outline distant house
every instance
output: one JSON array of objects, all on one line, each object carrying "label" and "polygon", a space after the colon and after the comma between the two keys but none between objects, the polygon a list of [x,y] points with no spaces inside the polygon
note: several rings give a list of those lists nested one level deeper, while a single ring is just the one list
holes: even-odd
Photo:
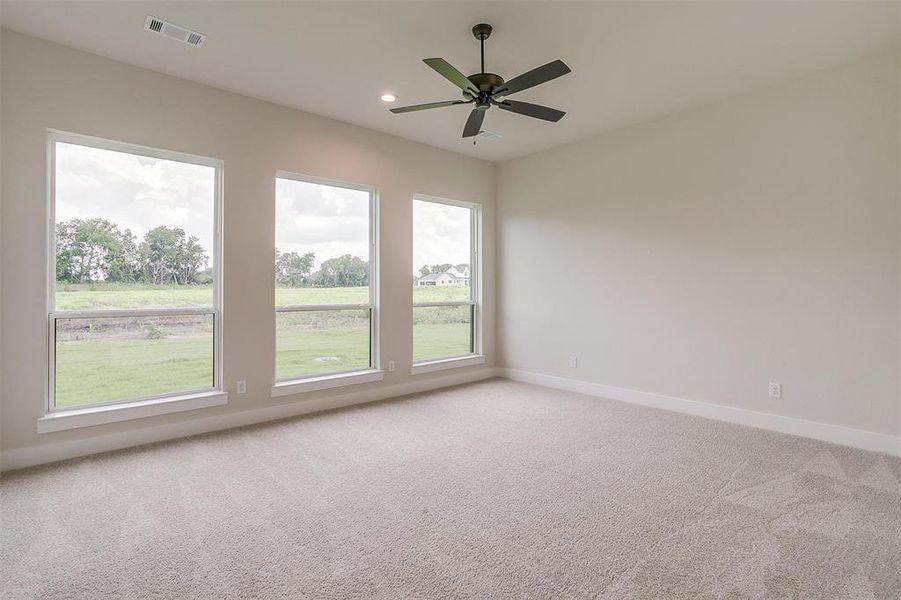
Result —
[{"label": "distant house", "polygon": [[469,285],[470,281],[470,266],[467,264],[459,264],[451,268],[448,272],[452,274],[460,280],[464,280],[465,281],[464,285]]},{"label": "distant house", "polygon": [[449,269],[441,273],[431,273],[417,279],[416,286],[466,286],[470,285],[471,277],[469,265],[465,264],[453,266]]}]

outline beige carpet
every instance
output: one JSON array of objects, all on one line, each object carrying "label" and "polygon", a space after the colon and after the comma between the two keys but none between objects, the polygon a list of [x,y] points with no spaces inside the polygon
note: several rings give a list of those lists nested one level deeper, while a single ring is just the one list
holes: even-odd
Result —
[{"label": "beige carpet", "polygon": [[2,479],[2,541],[0,593],[1,598],[594,598],[901,598],[901,460],[883,455],[502,380],[493,380],[398,400],[152,446],[12,473]]}]

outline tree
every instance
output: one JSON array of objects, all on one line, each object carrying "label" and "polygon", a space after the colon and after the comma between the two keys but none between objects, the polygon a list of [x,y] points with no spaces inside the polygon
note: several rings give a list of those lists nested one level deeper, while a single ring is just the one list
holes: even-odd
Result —
[{"label": "tree", "polygon": [[111,255],[109,269],[107,276],[107,281],[114,282],[131,283],[140,281],[143,279],[138,252],[138,248],[135,237],[129,229],[125,229],[119,238],[118,251]]},{"label": "tree", "polygon": [[443,273],[451,269],[454,265],[447,263],[446,264],[426,265],[422,266],[419,271],[421,276],[423,277],[433,273],[438,274]]},{"label": "tree", "polygon": [[197,283],[199,272],[207,265],[207,255],[195,236],[185,237],[183,230],[177,229],[181,234],[176,252],[175,275],[176,283],[183,284]]},{"label": "tree", "polygon": [[155,284],[188,284],[197,282],[199,273],[205,267],[208,257],[195,236],[188,237],[183,229],[158,226],[148,232],[139,247],[139,253],[146,281]]},{"label": "tree", "polygon": [[443,273],[451,269],[453,265],[449,263],[444,263],[446,264],[431,265],[431,272],[434,274],[438,274]]},{"label": "tree", "polygon": [[309,284],[310,276],[316,256],[311,252],[300,255],[294,252],[281,253],[276,249],[276,281],[277,285],[289,287],[300,287]]},{"label": "tree", "polygon": [[357,257],[348,254],[340,257],[329,259],[323,262],[319,270],[313,276],[313,284],[319,287],[355,287],[368,285],[368,263]]},{"label": "tree", "polygon": [[57,280],[75,283],[86,283],[96,281],[127,282],[135,281],[139,276],[135,238],[129,229],[120,230],[117,225],[99,217],[89,219],[75,219],[57,224],[56,231],[57,238],[56,271]]},{"label": "tree", "polygon": [[176,261],[178,238],[176,231],[164,226],[158,226],[147,233],[144,240],[140,245],[139,252],[145,275],[146,281],[153,284],[162,284],[169,283],[174,279],[173,266]]}]

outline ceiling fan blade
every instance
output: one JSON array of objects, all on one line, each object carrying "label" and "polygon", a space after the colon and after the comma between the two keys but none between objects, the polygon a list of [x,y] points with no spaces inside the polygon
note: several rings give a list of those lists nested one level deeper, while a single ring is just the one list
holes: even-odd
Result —
[{"label": "ceiling fan blade", "polygon": [[473,137],[479,133],[484,119],[486,110],[477,108],[472,110],[463,130],[462,138]]},{"label": "ceiling fan blade", "polygon": [[436,108],[445,107],[449,106],[468,103],[466,101],[460,100],[453,100],[451,101],[445,101],[422,104],[393,108],[389,111],[396,114]]},{"label": "ceiling fan blade", "polygon": [[555,122],[559,121],[566,113],[562,111],[544,106],[524,102],[520,102],[509,100],[505,100],[495,104],[498,108],[519,114],[548,121]]},{"label": "ceiling fan blade", "polygon": [[570,68],[560,60],[556,60],[539,67],[538,67],[512,79],[501,86],[493,94],[499,96],[507,96],[544,83],[571,72]]},{"label": "ceiling fan blade", "polygon": [[478,96],[479,91],[470,80],[465,77],[462,73],[442,58],[429,58],[422,61],[425,63],[462,90],[467,93],[473,96]]}]

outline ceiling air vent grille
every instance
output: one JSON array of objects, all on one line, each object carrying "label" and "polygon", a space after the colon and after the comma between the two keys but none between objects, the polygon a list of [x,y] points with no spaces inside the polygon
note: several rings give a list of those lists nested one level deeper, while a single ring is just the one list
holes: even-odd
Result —
[{"label": "ceiling air vent grille", "polygon": [[171,39],[196,47],[201,47],[206,38],[205,35],[198,32],[192,31],[155,17],[147,15],[144,26],[145,30],[150,31]]}]

